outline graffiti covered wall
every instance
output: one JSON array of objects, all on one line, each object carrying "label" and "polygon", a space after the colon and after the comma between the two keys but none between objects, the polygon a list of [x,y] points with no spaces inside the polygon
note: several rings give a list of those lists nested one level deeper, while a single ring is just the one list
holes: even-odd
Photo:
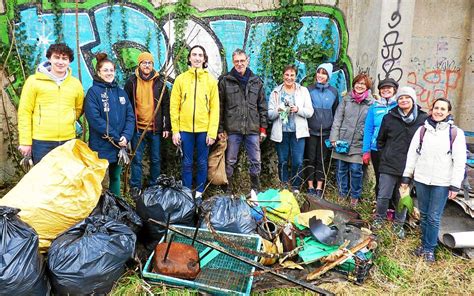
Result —
[{"label": "graffiti covered wall", "polygon": [[[80,66],[83,86],[86,90],[91,86],[95,63],[94,55],[99,52],[106,52],[118,62],[119,68],[117,79],[122,83],[135,65],[136,56],[143,50],[149,50],[155,57],[155,67],[163,73],[168,73],[168,79],[171,84],[177,74],[173,62],[180,49],[175,47],[174,20],[174,5],[155,8],[149,2],[141,1],[141,5],[130,3],[109,6],[106,1],[88,1],[78,10],[80,62],[74,61],[71,65],[73,72],[76,77]],[[262,68],[260,60],[260,50],[274,24],[275,10],[253,12],[230,9],[215,9],[201,12],[195,11],[190,15],[185,32],[187,47],[197,44],[204,45],[209,56],[209,70],[216,78],[232,68],[232,52],[238,48],[244,48],[250,55],[250,68],[258,74]],[[336,8],[312,5],[305,5],[304,13],[300,20],[302,25],[298,33],[295,51],[301,45],[306,43],[309,34],[316,42],[321,42],[323,28],[330,27],[334,55],[328,60],[335,65],[335,72],[330,81],[341,93],[347,90],[352,68],[346,51],[348,39],[347,29],[340,11]],[[26,42],[34,48],[33,57],[43,57],[47,47],[55,41],[55,14],[46,6],[41,6],[24,4],[19,7],[19,18],[16,23],[26,32]],[[63,29],[64,40],[76,53],[76,15],[72,10],[72,5],[63,4],[64,10],[60,16]],[[307,71],[304,60],[297,60],[299,81],[306,79]],[[279,81],[268,80],[264,82],[268,93]],[[32,68],[42,59],[31,59]],[[16,82],[21,86],[21,81]]]}]

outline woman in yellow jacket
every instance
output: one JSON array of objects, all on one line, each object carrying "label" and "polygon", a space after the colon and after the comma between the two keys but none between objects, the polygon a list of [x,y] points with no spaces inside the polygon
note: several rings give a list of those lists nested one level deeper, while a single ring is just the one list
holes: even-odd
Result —
[{"label": "woman in yellow jacket", "polygon": [[191,48],[187,58],[188,60],[189,70],[179,75],[176,79],[171,93],[170,104],[170,112],[173,144],[177,146],[181,146],[183,152],[182,173],[183,185],[192,189],[193,157],[196,148],[197,154],[196,197],[202,196],[207,178],[207,165],[209,148],[215,141],[217,134],[219,119],[219,102],[217,82],[207,70],[208,57],[204,48],[200,45],[196,45]]}]

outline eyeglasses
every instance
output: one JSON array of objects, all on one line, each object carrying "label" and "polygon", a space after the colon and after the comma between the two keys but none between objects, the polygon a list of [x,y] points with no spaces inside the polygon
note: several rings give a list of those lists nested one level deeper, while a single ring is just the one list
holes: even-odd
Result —
[{"label": "eyeglasses", "polygon": [[149,66],[153,65],[153,62],[151,61],[142,61],[140,64],[145,66]]},{"label": "eyeglasses", "polygon": [[233,60],[233,63],[236,64],[242,64],[246,62],[248,60],[245,59],[241,59],[243,60]]}]

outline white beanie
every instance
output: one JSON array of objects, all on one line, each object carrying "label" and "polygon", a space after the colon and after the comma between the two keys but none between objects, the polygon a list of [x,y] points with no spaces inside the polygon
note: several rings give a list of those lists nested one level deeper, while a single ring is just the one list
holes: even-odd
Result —
[{"label": "white beanie", "polygon": [[404,87],[399,88],[396,95],[397,102],[399,98],[404,95],[408,96],[412,98],[414,104],[418,103],[417,102],[417,99],[415,90],[411,87],[407,86],[402,86]]}]

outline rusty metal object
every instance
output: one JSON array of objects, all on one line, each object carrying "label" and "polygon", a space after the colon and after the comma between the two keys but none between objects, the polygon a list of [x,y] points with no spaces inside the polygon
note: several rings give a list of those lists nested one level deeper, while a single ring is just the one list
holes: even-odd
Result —
[{"label": "rusty metal object", "polygon": [[177,242],[171,242],[158,244],[155,249],[153,273],[154,272],[173,277],[192,280],[196,278],[200,271],[199,260],[199,255],[197,251],[193,246]]}]

